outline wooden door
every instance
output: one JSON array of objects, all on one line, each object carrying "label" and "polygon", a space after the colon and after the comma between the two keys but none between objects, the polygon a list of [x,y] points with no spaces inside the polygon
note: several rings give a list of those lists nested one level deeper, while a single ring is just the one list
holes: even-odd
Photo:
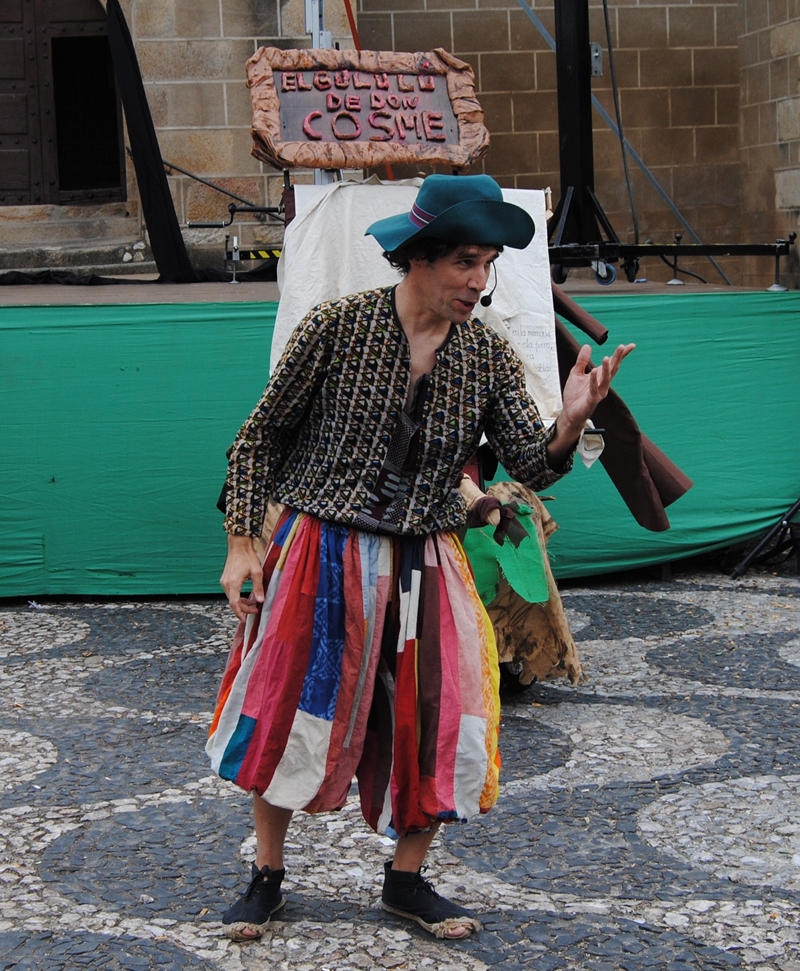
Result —
[{"label": "wooden door", "polygon": [[106,15],[98,0],[0,0],[0,205],[97,203],[124,199],[124,163],[121,114],[108,47]]},{"label": "wooden door", "polygon": [[43,203],[47,198],[43,185],[41,124],[39,104],[39,80],[35,29],[36,25],[34,0],[0,0],[0,205],[21,205]]}]

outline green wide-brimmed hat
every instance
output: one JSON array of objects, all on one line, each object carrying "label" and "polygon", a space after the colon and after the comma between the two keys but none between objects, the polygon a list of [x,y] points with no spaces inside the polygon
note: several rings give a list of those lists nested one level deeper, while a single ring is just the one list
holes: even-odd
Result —
[{"label": "green wide-brimmed hat", "polygon": [[431,175],[424,180],[410,212],[378,220],[369,226],[364,235],[372,235],[386,252],[392,252],[409,241],[429,237],[468,244],[495,245],[523,249],[530,243],[535,231],[534,222],[528,213],[518,206],[504,201],[501,188],[495,180],[486,175],[463,176]]}]

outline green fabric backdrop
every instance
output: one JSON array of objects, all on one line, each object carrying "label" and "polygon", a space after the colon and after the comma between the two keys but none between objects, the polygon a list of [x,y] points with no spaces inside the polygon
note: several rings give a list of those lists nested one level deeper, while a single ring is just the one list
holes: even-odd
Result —
[{"label": "green fabric backdrop", "polygon": [[[275,304],[235,304],[1,308],[0,318],[0,596],[175,594],[217,592],[225,538],[215,503],[224,474],[225,451],[265,384]],[[668,510],[673,529],[663,534],[647,533],[635,523],[600,466],[581,468],[550,491],[558,498],[550,507],[561,528],[550,544],[557,576],[577,576],[674,559],[757,534],[772,525],[800,494],[800,458],[797,451],[800,294],[720,293],[646,296],[603,294],[579,300],[611,329],[610,345],[635,340],[638,350],[627,360],[616,385],[645,432],[696,481],[694,489]]]},{"label": "green fabric backdrop", "polygon": [[560,526],[549,546],[556,576],[581,576],[680,558],[726,545],[767,530],[800,495],[800,453],[797,446],[800,403],[800,293],[692,292],[676,295],[591,295],[578,301],[609,328],[610,336],[605,348],[593,350],[597,361],[605,349],[633,340],[638,348],[624,363],[615,385],[642,429],[696,484],[687,494],[667,509],[672,529],[662,534],[649,533],[637,525],[599,464],[588,471],[578,462],[575,472],[550,490],[558,499],[548,507]]},{"label": "green fabric backdrop", "polygon": [[231,304],[5,308],[0,311],[1,492],[0,525],[0,595],[83,594],[117,595],[217,592],[226,541],[215,504],[225,473],[225,451],[265,386],[276,304],[235,303]]}]

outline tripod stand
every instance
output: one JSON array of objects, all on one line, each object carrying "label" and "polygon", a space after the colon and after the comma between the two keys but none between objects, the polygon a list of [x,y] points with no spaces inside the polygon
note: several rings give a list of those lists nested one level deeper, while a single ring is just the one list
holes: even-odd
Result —
[{"label": "tripod stand", "polygon": [[[772,528],[766,533],[753,549],[731,573],[731,578],[736,579],[742,576],[753,562],[763,562],[785,553],[787,558],[793,554],[800,556],[800,532],[792,529],[792,520],[800,511],[800,498],[795,502]],[[776,544],[768,552],[764,552],[774,538]]]}]

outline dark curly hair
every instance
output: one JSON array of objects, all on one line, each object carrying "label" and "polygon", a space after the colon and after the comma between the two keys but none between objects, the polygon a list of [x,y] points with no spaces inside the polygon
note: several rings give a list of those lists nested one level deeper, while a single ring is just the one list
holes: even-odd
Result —
[{"label": "dark curly hair", "polygon": [[[466,244],[462,241],[456,242],[430,237],[426,237],[411,241],[392,251],[384,251],[383,256],[392,266],[404,275],[409,272],[412,260],[421,259],[433,263],[442,258],[448,256],[460,247]],[[481,248],[494,249],[500,254],[503,250],[503,246],[492,244],[480,244]]]}]

